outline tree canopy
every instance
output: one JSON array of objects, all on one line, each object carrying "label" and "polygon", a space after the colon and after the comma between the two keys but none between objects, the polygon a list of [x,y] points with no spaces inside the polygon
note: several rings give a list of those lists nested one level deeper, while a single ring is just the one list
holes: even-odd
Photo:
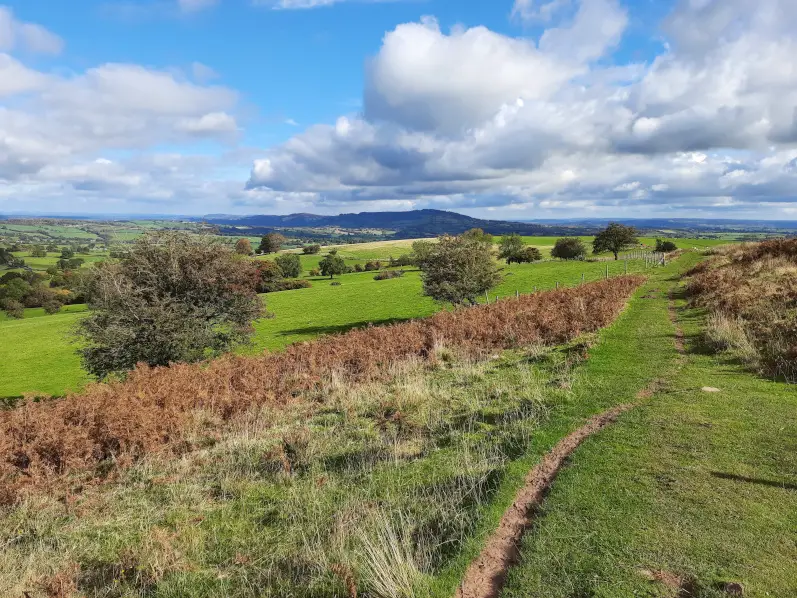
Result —
[{"label": "tree canopy", "polygon": [[273,253],[278,252],[287,239],[281,233],[272,232],[262,237],[261,242],[258,249],[260,253]]},{"label": "tree canopy", "polygon": [[513,234],[502,236],[499,246],[499,258],[505,260],[508,265],[514,262],[520,263],[518,259],[524,248],[524,244],[522,238],[517,234],[513,233]]},{"label": "tree canopy", "polygon": [[284,277],[289,278],[296,278],[301,275],[302,269],[300,257],[296,254],[284,254],[276,257],[275,261],[281,270]]},{"label": "tree canopy", "polygon": [[344,259],[342,257],[338,256],[336,252],[332,252],[324,257],[319,263],[319,268],[322,275],[332,278],[336,275],[340,275],[345,273],[347,269]]},{"label": "tree canopy", "polygon": [[245,238],[240,238],[236,243],[235,248],[235,252],[240,255],[252,255],[253,251],[249,239]]},{"label": "tree canopy", "polygon": [[501,276],[492,255],[492,238],[488,242],[485,235],[474,234],[470,231],[457,237],[444,235],[435,243],[420,241],[412,245],[416,262],[422,272],[423,290],[425,294],[438,301],[461,305],[467,303],[475,304],[477,298],[501,281]]},{"label": "tree canopy", "polygon": [[637,230],[633,227],[624,225],[619,223],[610,223],[607,228],[600,232],[595,238],[593,242],[593,252],[596,254],[608,251],[613,253],[615,260],[619,259],[619,253],[624,250],[638,244]]}]

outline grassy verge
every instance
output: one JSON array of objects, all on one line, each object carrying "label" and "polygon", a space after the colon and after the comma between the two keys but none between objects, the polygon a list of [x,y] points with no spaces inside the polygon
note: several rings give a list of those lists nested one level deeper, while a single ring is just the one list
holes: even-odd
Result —
[{"label": "grassy verge", "polygon": [[58,583],[89,596],[345,596],[349,581],[373,596],[450,596],[469,562],[520,485],[528,468],[557,440],[595,412],[628,400],[671,365],[673,330],[666,313],[666,279],[685,267],[692,256],[658,271],[614,325],[599,334],[586,362],[580,362],[588,345],[578,343],[552,350],[533,347],[479,363],[463,361],[443,347],[437,349],[437,367],[411,366],[396,372],[392,382],[355,388],[330,382],[317,390],[318,402],[257,412],[222,437],[205,435],[201,413],[196,417],[195,440],[207,448],[167,462],[148,460],[105,487],[86,488],[78,495],[34,498],[0,518],[0,593],[17,594]]},{"label": "grassy verge", "polygon": [[523,542],[522,564],[512,571],[505,597],[639,596],[674,596],[678,592],[661,581],[661,571],[681,580],[696,598],[721,597],[726,583],[742,583],[745,596],[797,596],[797,435],[797,398],[794,387],[761,379],[744,372],[738,364],[702,353],[699,339],[705,314],[680,306],[680,318],[690,344],[681,370],[642,407],[627,414],[618,424],[593,438],[576,452],[571,466],[559,476],[544,506],[542,516]]}]

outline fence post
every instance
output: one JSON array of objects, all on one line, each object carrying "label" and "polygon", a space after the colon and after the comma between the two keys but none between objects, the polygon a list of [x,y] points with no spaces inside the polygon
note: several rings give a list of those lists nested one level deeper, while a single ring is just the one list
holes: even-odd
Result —
[{"label": "fence post", "polygon": [[605,278],[608,279],[609,277],[609,264],[607,261],[606,266]]},{"label": "fence post", "polygon": [[519,298],[519,290],[516,290],[516,298]]},{"label": "fence post", "polygon": [[627,276],[628,272],[628,259],[626,259],[625,262],[625,273]]},{"label": "fence post", "polygon": [[559,288],[559,284],[558,280],[555,284],[555,288],[557,289]]},{"label": "fence post", "polygon": [[488,292],[485,292],[486,304],[490,305],[489,304],[489,297],[487,293]]},{"label": "fence post", "polygon": [[585,281],[585,275],[582,271],[581,280],[581,284],[583,285]]}]

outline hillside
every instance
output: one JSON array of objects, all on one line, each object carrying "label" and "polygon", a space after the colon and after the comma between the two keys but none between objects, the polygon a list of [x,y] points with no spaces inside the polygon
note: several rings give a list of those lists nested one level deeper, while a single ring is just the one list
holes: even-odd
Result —
[{"label": "hillside", "polygon": [[222,226],[247,227],[256,229],[263,228],[306,228],[333,227],[349,229],[378,229],[395,231],[394,238],[414,238],[432,236],[446,233],[458,234],[473,228],[480,228],[489,233],[496,235],[512,233],[543,236],[573,234],[591,234],[597,227],[566,225],[544,225],[527,223],[480,219],[457,213],[447,211],[426,209],[400,212],[367,212],[326,216],[308,214],[235,216],[231,215],[209,215],[204,218],[205,222]]}]

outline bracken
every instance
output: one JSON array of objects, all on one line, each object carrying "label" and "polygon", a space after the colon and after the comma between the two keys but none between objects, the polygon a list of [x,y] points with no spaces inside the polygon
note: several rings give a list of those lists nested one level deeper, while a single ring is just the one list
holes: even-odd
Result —
[{"label": "bracken", "polygon": [[203,364],[179,364],[159,368],[139,367],[123,382],[91,385],[82,393],[55,400],[24,403],[0,415],[0,494],[7,503],[34,489],[46,487],[74,473],[78,479],[91,478],[118,467],[126,466],[148,453],[186,450],[186,435],[193,412],[200,409],[217,417],[205,425],[219,427],[240,413],[263,404],[286,404],[300,399],[334,374],[347,385],[387,378],[390,366],[407,359],[433,359],[433,348],[442,344],[476,357],[493,351],[533,344],[557,344],[604,327],[616,318],[630,295],[644,280],[641,276],[625,276],[573,288],[526,295],[492,304],[443,312],[425,319],[381,327],[370,327],[291,346],[283,352],[254,357],[228,356]]}]

